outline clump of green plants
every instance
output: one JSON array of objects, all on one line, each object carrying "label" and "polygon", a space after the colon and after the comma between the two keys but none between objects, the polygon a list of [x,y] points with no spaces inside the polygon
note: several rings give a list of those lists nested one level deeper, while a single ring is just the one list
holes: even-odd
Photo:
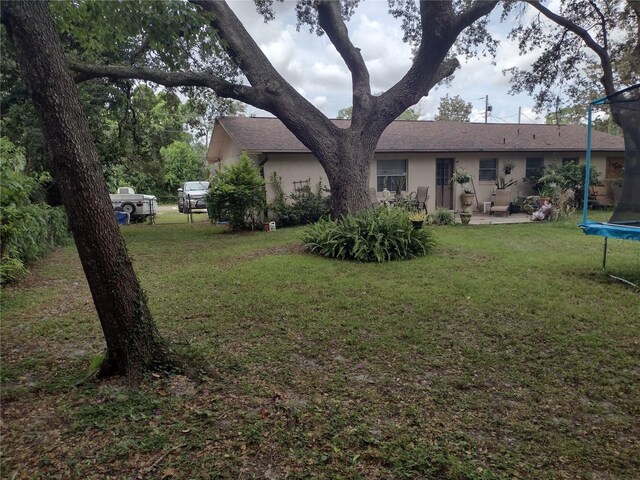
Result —
[{"label": "clump of green plants", "polygon": [[313,191],[309,185],[304,185],[289,195],[289,202],[285,195],[282,186],[282,178],[274,172],[270,180],[275,192],[275,198],[270,207],[276,215],[279,226],[287,226],[304,225],[316,222],[321,218],[329,214],[329,203],[330,199],[324,186],[320,180]]},{"label": "clump of green plants", "polygon": [[437,208],[430,216],[430,223],[437,225],[452,225],[454,222],[454,212],[448,209],[444,208]]},{"label": "clump of green plants", "polygon": [[0,283],[4,283],[17,279],[26,272],[25,264],[47,254],[56,246],[67,242],[69,238],[66,216],[62,208],[53,208],[45,203],[42,184],[51,180],[49,174],[27,175],[24,170],[25,164],[23,148],[17,147],[5,138],[0,138],[0,186],[0,235],[2,239],[0,250]]},{"label": "clump of green plants", "polygon": [[405,211],[393,208],[378,208],[355,213],[336,220],[324,219],[304,231],[303,238],[304,244],[311,252],[324,256],[344,260],[353,260],[365,262],[379,262],[408,259],[425,255],[431,252],[435,244],[432,232],[427,229],[414,229]]},{"label": "clump of green plants", "polygon": [[[567,199],[562,203],[569,203],[576,208],[582,208],[584,189],[586,178],[586,166],[572,163],[562,165],[558,164],[552,164],[535,172],[523,180],[533,185],[534,189],[543,197],[549,197],[557,201],[559,195],[564,195]],[[599,181],[600,173],[592,166],[589,173],[589,183],[592,185],[597,185]]]},{"label": "clump of green plants", "polygon": [[206,201],[211,217],[217,219],[228,218],[231,230],[237,231],[254,228],[260,223],[263,210],[266,204],[265,183],[257,167],[244,152],[237,163],[222,167],[211,181]]}]

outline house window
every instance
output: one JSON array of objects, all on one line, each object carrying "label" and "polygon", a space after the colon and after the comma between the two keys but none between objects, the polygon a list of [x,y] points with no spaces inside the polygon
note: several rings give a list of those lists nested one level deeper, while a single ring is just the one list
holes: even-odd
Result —
[{"label": "house window", "polygon": [[577,165],[578,163],[578,157],[563,157],[562,161],[562,165],[574,164]]},{"label": "house window", "polygon": [[526,165],[525,178],[533,177],[537,177],[541,175],[544,167],[544,159],[541,157],[526,157]]},{"label": "house window", "polygon": [[402,191],[407,191],[407,160],[377,160],[377,191],[381,193],[385,188],[392,192],[399,190]]},{"label": "house window", "polygon": [[495,181],[497,177],[497,166],[498,162],[497,159],[480,159],[479,168],[479,181]]}]

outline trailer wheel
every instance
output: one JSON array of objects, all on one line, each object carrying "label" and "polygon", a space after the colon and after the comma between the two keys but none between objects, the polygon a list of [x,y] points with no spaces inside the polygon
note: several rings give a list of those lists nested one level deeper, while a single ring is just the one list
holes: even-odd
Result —
[{"label": "trailer wheel", "polygon": [[122,204],[122,208],[124,212],[129,213],[130,216],[134,214],[136,210],[136,208],[134,204],[127,202]]}]

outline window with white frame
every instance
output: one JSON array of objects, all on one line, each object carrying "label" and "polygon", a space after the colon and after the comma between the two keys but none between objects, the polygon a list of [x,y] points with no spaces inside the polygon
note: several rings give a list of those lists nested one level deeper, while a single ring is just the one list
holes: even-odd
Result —
[{"label": "window with white frame", "polygon": [[491,159],[480,159],[479,166],[479,172],[478,179],[481,181],[495,181],[497,177],[497,171],[498,161],[495,157]]},{"label": "window with white frame", "polygon": [[534,177],[540,176],[544,167],[544,161],[543,157],[526,157],[526,165],[525,178]]},{"label": "window with white frame", "polygon": [[392,192],[407,190],[407,160],[377,160],[377,191],[380,192],[386,189]]}]

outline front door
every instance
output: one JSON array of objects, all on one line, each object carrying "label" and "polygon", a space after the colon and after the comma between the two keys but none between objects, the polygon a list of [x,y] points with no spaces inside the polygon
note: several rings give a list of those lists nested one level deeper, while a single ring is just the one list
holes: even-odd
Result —
[{"label": "front door", "polygon": [[453,209],[452,194],[452,186],[450,180],[452,176],[453,172],[454,159],[450,158],[436,158],[436,208],[442,208]]}]

